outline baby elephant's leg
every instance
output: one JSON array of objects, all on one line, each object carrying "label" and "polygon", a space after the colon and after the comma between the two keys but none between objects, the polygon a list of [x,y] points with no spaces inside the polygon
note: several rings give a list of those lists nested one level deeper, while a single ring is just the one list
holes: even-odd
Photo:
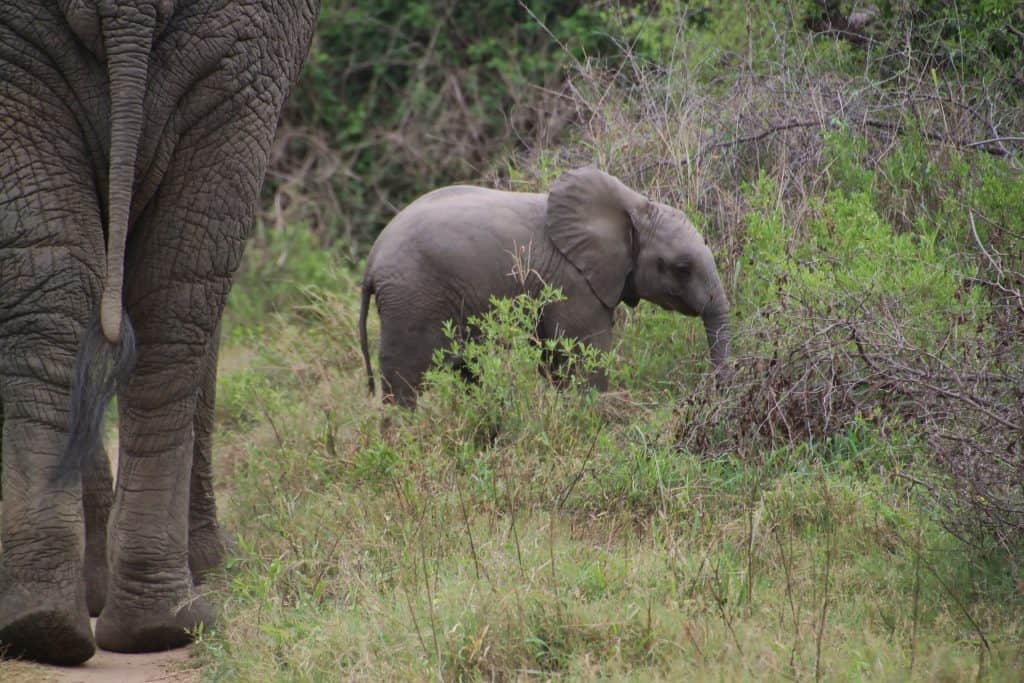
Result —
[{"label": "baby elephant's leg", "polygon": [[415,408],[424,375],[430,367],[435,349],[442,348],[448,343],[444,335],[442,321],[430,321],[417,318],[394,316],[382,311],[381,326],[380,365],[385,403],[394,403],[409,408]]},{"label": "baby elephant's leg", "polygon": [[[545,310],[540,325],[541,336],[545,339],[570,339],[575,344],[584,343],[606,353],[610,349],[613,312],[598,303],[594,305],[571,305],[568,299],[550,304]],[[545,372],[557,385],[564,386],[573,375],[579,372],[579,368],[573,366],[572,361],[579,360],[578,356],[570,356],[562,351],[544,354]],[[607,390],[608,381],[606,373],[601,369],[587,371],[586,380],[589,385],[599,391]]]}]

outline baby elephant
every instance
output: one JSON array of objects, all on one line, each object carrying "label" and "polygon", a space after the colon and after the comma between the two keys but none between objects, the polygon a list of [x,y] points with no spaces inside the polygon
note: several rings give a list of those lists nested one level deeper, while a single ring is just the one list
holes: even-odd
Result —
[{"label": "baby elephant", "polygon": [[[442,325],[450,319],[463,331],[468,318],[488,310],[490,297],[513,297],[525,292],[537,296],[545,283],[561,289],[565,298],[544,308],[538,330],[541,338],[570,337],[604,350],[609,349],[614,309],[621,302],[634,307],[641,298],[689,316],[702,316],[715,369],[724,370],[729,344],[728,303],[712,254],[683,212],[641,196],[614,177],[589,166],[566,173],[554,183],[548,194],[508,192],[469,186],[451,186],[428,193],[400,212],[380,234],[370,253],[362,284],[360,339],[372,394],[373,380],[367,343],[366,318],[370,295],[376,295],[381,324],[380,359],[385,401],[412,407],[435,350],[447,344]],[[592,386],[604,390],[607,379],[602,375],[589,377]]]}]

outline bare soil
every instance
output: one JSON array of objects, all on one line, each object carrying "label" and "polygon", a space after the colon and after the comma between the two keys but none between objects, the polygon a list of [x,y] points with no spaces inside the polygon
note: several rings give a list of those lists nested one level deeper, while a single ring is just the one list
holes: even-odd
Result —
[{"label": "bare soil", "polygon": [[189,664],[191,647],[186,647],[164,652],[137,654],[123,654],[97,649],[95,655],[83,665],[75,667],[64,667],[17,661],[0,661],[0,679],[6,683],[145,683],[153,682],[174,683],[192,683],[200,679],[200,669]]}]

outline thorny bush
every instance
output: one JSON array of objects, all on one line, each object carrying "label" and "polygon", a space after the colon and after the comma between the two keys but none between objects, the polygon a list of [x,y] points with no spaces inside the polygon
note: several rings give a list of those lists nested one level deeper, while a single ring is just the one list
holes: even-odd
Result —
[{"label": "thorny bush", "polygon": [[[933,54],[903,45],[901,74],[887,75],[893,60],[877,40],[868,51],[814,37],[769,41],[745,52],[709,51],[709,62],[689,58],[707,47],[690,41],[684,25],[666,58],[656,65],[635,59],[623,69],[608,71],[596,64],[581,64],[568,85],[581,125],[577,141],[558,150],[536,149],[520,158],[506,184],[513,189],[543,187],[564,168],[593,162],[667,203],[688,207],[714,249],[734,304],[736,381],[722,393],[705,382],[678,392],[678,446],[711,457],[732,452],[755,459],[772,448],[822,442],[855,423],[870,423],[883,433],[898,431],[919,443],[910,467],[896,474],[927,488],[948,511],[948,527],[966,541],[989,548],[994,541],[1013,557],[1021,558],[1024,532],[1024,176],[1021,171],[1024,113],[1011,80],[997,81],[946,63],[939,71]],[[726,60],[733,68],[716,71],[709,66]]]}]

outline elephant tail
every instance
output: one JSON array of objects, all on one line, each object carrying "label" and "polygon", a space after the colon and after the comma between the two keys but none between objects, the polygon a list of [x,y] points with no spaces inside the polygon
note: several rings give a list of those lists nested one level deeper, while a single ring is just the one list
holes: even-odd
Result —
[{"label": "elephant tail", "polygon": [[100,321],[104,337],[114,346],[118,345],[122,331],[121,318],[123,314],[122,296],[126,243],[129,226],[137,156],[144,123],[144,105],[150,53],[158,22],[156,2],[121,9],[100,19],[108,72],[111,114],[110,147],[108,181],[108,215],[106,265],[100,311]]},{"label": "elephant tail", "polygon": [[94,457],[100,440],[104,412],[118,386],[126,382],[134,366],[135,358],[135,339],[134,332],[127,315],[122,315],[118,344],[109,344],[102,331],[99,318],[94,318],[86,331],[77,354],[72,376],[69,437],[61,454],[55,474],[55,480],[61,483],[68,483],[83,470],[87,458]]},{"label": "elephant tail", "polygon": [[368,386],[368,391],[371,396],[375,394],[375,386],[368,345],[367,328],[367,314],[369,306],[370,298],[374,292],[372,283],[369,278],[364,278],[361,291],[361,299],[359,319],[358,323],[359,327],[359,332],[360,344],[367,376]]}]

